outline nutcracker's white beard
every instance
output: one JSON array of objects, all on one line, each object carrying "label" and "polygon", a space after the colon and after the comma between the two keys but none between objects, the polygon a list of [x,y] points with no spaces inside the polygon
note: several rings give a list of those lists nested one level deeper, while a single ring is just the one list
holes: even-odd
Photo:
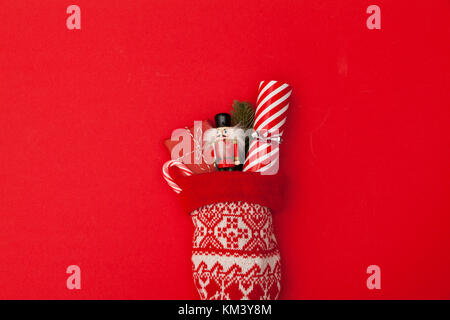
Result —
[{"label": "nutcracker's white beard", "polygon": [[[238,146],[239,161],[242,165],[245,161],[245,139],[247,135],[251,140],[251,134],[254,130],[249,130],[245,131],[241,128],[237,127],[231,127],[227,129],[227,133],[226,138],[233,140],[236,139]],[[225,138],[219,133],[217,128],[211,128],[204,132],[203,139],[203,146],[211,146],[219,139]]]}]

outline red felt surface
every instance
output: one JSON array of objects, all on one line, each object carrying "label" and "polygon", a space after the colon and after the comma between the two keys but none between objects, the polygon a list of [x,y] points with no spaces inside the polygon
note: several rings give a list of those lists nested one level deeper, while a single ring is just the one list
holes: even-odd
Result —
[{"label": "red felt surface", "polygon": [[[198,298],[191,277],[190,250],[193,225],[162,177],[161,167],[168,155],[162,142],[176,128],[230,109],[233,99],[255,101],[258,82],[264,79],[287,81],[294,89],[285,138],[281,148],[281,170],[294,181],[284,195],[285,207],[274,219],[283,261],[283,299],[348,298],[374,299],[450,298],[450,164],[450,27],[450,2],[446,0],[422,1],[303,0],[191,1],[76,1],[82,11],[82,31],[66,30],[66,1],[1,1],[0,16],[0,298],[70,298],[183,299]],[[382,30],[366,29],[366,7],[373,3],[381,7]],[[82,290],[66,289],[66,267],[72,264],[81,266]],[[366,289],[366,268],[373,263],[381,267],[381,290]]]}]

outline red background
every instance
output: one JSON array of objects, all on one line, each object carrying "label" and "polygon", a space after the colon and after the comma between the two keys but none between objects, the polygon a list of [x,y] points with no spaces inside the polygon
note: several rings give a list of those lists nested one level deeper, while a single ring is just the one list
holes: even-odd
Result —
[{"label": "red background", "polygon": [[[82,30],[69,31],[66,27],[66,9],[71,1],[2,1],[0,8],[0,298],[68,298],[183,299],[198,298],[191,277],[190,250],[193,227],[189,217],[181,212],[177,198],[162,178],[161,166],[168,157],[162,143],[172,130],[229,110],[233,99],[255,101],[259,80],[281,80],[290,83],[294,89],[281,157],[281,171],[290,174],[292,185],[285,197],[286,209],[275,216],[275,226],[282,253],[284,285],[281,299],[350,298],[450,298],[449,248],[450,206],[450,79],[450,2],[446,0],[420,1],[304,0],[188,1],[75,1],[81,8]],[[73,263],[82,267],[82,290],[67,290],[65,268]],[[381,6],[382,30],[366,29],[366,8],[373,3]],[[366,268],[373,263],[381,267],[381,290],[366,289]]]}]

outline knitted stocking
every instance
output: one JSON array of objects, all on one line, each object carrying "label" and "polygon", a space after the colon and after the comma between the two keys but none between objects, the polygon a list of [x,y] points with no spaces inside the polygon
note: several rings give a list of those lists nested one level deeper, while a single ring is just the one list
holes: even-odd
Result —
[{"label": "knitted stocking", "polygon": [[283,198],[283,187],[286,183],[283,175],[261,175],[257,173],[237,172],[217,172],[187,176],[179,176],[174,179],[181,189],[180,198],[185,212],[191,215],[195,227],[193,241],[192,263],[194,282],[201,299],[249,299],[253,300],[268,299],[277,299],[280,291],[281,275],[280,255],[273,230],[272,215],[273,210],[277,212],[282,210]]},{"label": "knitted stocking", "polygon": [[240,201],[214,203],[203,206],[191,213],[192,218],[195,228],[193,240],[193,251],[192,258],[194,282],[199,293],[201,299],[229,299],[260,300],[277,299],[280,289],[281,274],[280,257],[275,236],[273,232],[272,213],[267,207],[258,204]]}]

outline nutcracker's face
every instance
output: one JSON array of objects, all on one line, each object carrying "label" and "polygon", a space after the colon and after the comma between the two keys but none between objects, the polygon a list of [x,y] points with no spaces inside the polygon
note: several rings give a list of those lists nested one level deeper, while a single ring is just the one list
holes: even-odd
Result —
[{"label": "nutcracker's face", "polygon": [[231,131],[229,127],[220,127],[216,129],[218,130],[217,131],[216,136],[218,138],[226,138],[230,136],[231,132]]}]

